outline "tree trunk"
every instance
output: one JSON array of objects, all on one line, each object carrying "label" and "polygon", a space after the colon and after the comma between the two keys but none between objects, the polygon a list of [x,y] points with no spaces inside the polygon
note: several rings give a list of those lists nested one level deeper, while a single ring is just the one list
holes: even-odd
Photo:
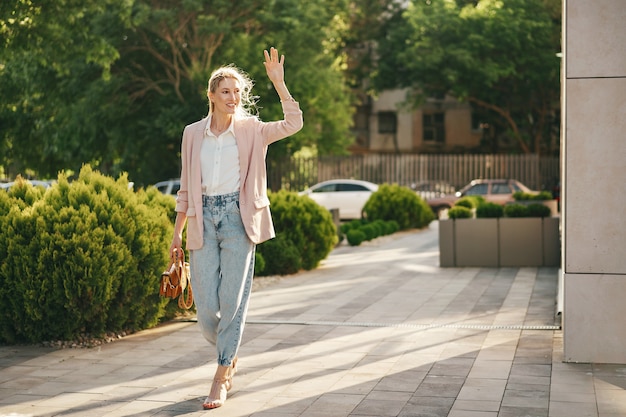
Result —
[{"label": "tree trunk", "polygon": [[517,141],[521,149],[525,154],[529,154],[530,150],[527,145],[522,138],[520,134],[519,129],[516,123],[511,116],[508,110],[506,110],[494,105],[483,101],[473,97],[468,97],[468,101],[469,101],[477,105],[495,112],[505,119],[507,123],[510,127],[513,133],[514,137]]}]

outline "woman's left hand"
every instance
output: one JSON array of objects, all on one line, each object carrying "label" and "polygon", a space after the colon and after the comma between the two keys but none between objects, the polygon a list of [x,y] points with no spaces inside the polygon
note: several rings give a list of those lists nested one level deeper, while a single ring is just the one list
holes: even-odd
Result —
[{"label": "woman's left hand", "polygon": [[281,55],[278,59],[278,51],[273,47],[271,47],[269,52],[266,50],[264,50],[265,61],[264,63],[268,77],[274,84],[284,82],[284,55]]}]

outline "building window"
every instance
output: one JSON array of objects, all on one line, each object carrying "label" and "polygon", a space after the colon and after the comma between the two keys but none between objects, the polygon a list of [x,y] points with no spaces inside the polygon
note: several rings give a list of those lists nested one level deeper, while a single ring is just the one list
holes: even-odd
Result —
[{"label": "building window", "polygon": [[445,143],[445,133],[444,112],[436,112],[434,113],[423,113],[423,138],[425,142]]},{"label": "building window", "polygon": [[397,133],[397,116],[395,112],[378,112],[378,133],[382,134]]}]

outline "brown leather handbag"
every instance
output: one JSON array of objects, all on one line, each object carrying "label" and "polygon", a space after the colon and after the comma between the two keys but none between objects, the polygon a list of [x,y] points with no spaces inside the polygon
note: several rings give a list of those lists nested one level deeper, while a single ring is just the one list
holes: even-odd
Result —
[{"label": "brown leather handbag", "polygon": [[185,253],[181,249],[180,254],[176,250],[176,256],[174,261],[170,263],[168,269],[163,272],[161,276],[160,295],[166,297],[174,299],[178,298],[178,306],[182,309],[190,309],[193,304],[193,294],[191,285],[189,263],[185,261]]}]

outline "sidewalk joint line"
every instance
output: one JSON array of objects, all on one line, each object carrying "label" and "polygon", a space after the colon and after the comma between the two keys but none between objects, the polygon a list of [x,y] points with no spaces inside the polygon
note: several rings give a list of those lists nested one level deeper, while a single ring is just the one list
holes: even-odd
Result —
[{"label": "sidewalk joint line", "polygon": [[403,323],[383,323],[361,322],[345,322],[321,321],[277,320],[249,319],[245,322],[248,324],[275,324],[317,326],[361,327],[390,327],[407,328],[426,329],[441,328],[464,329],[489,330],[561,330],[561,325],[510,325],[476,324],[425,324]]}]

